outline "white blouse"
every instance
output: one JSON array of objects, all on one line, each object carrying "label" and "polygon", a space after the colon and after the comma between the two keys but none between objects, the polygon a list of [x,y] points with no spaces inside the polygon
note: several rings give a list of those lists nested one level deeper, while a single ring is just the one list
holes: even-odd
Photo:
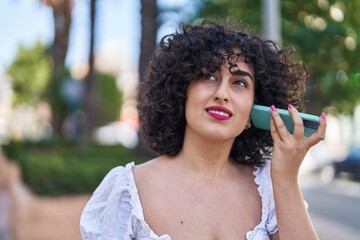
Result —
[{"label": "white blouse", "polygon": [[[142,207],[133,175],[134,162],[128,164],[124,167],[120,166],[113,169],[109,172],[95,191],[85,207],[81,216],[80,227],[82,238],[86,240],[171,240],[170,235],[157,236],[145,221]],[[275,208],[270,173],[270,161],[266,161],[265,167],[257,167],[254,172],[255,179],[262,202],[262,215],[260,223],[251,231],[246,233],[246,240],[269,240],[269,235],[273,234],[278,230],[275,212]]]}]

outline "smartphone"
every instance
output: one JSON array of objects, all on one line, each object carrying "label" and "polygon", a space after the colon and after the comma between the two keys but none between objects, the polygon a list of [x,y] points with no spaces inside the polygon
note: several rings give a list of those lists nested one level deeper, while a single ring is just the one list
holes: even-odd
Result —
[{"label": "smartphone", "polygon": [[[271,117],[270,112],[271,111],[270,107],[261,105],[254,104],[251,114],[251,120],[253,125],[257,128],[265,130],[270,130],[270,121]],[[318,116],[303,113],[299,113],[303,121],[304,129],[304,134],[306,138],[310,136],[317,131],[320,123],[320,117]],[[276,108],[281,117],[285,125],[290,133],[293,133],[294,129],[294,124],[291,116],[288,110]]]}]

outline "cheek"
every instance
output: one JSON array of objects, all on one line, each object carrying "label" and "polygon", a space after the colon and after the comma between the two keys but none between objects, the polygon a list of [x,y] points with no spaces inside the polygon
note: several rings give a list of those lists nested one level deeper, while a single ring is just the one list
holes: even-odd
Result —
[{"label": "cheek", "polygon": [[209,98],[209,89],[207,89],[199,84],[194,84],[188,87],[187,95],[185,107],[185,115],[186,119],[188,122],[192,120],[198,120],[200,116],[201,118],[202,110],[204,109]]},{"label": "cheek", "polygon": [[201,104],[201,102],[207,99],[208,99],[209,95],[210,95],[211,89],[205,86],[202,84],[194,83],[188,87],[187,94],[187,99],[186,104],[191,106],[192,105]]},{"label": "cheek", "polygon": [[186,119],[191,118],[191,117],[194,113],[197,105],[196,93],[196,89],[193,87],[189,87],[188,91],[187,92],[187,96],[185,106],[185,115]]},{"label": "cheek", "polygon": [[250,117],[250,115],[254,102],[254,98],[251,95],[247,96],[243,96],[243,97],[238,99],[236,103],[237,107],[237,109],[240,114],[243,118],[246,117],[245,121],[246,120],[247,122]]},{"label": "cheek", "polygon": [[202,106],[202,102],[199,96],[193,95],[189,95],[187,99],[185,105],[185,115],[186,117],[190,115],[190,114],[192,115],[196,114],[200,110]]}]

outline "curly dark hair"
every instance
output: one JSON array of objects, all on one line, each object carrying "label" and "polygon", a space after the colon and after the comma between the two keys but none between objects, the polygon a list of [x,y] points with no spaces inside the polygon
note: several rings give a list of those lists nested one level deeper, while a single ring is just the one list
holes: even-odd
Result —
[{"label": "curly dark hair", "polygon": [[[182,24],[179,31],[163,37],[154,52],[148,68],[139,89],[138,108],[143,139],[147,145],[161,155],[176,156],[182,148],[186,124],[185,113],[186,94],[189,83],[197,80],[204,76],[204,68],[209,72],[216,72],[227,60],[230,64],[229,72],[231,69],[230,58],[243,59],[253,66],[255,83],[255,103],[268,106],[273,105],[280,108],[286,108],[289,103],[293,104],[300,112],[303,107],[303,98],[304,82],[307,76],[306,70],[300,62],[293,62],[289,57],[294,53],[293,49],[280,49],[276,43],[270,40],[265,40],[261,37],[249,31],[245,31],[246,26],[240,25],[235,28],[220,24],[212,20],[205,20],[199,25]],[[264,164],[264,156],[269,156],[273,143],[270,132],[251,127],[237,136],[231,149],[230,156],[235,162],[260,166]],[[240,50],[241,56],[233,52],[234,48]]]}]

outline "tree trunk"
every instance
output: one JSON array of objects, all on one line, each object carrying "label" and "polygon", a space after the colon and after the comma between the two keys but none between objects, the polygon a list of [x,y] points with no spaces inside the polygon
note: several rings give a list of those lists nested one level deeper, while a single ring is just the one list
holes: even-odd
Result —
[{"label": "tree trunk", "polygon": [[59,90],[60,81],[64,70],[65,60],[68,48],[70,27],[72,18],[71,16],[72,10],[73,0],[42,0],[43,3],[51,7],[52,9],[54,21],[54,40],[51,48],[51,52],[53,59],[53,67],[54,65],[52,80],[49,87],[48,98],[49,96],[52,112],[52,124],[54,131],[54,137],[58,137],[61,136],[61,132],[62,124],[67,114],[62,111],[61,106],[62,101]]},{"label": "tree trunk", "polygon": [[[139,69],[139,82],[143,81],[144,73],[154,50],[156,45],[156,37],[158,26],[157,20],[158,14],[158,9],[156,0],[141,0],[141,43]],[[153,158],[156,154],[145,146],[141,140],[138,145],[135,149],[135,154],[141,157],[149,158]]]},{"label": "tree trunk", "polygon": [[140,56],[139,71],[140,81],[142,81],[144,72],[147,66],[156,44],[156,37],[158,26],[157,20],[158,14],[158,9],[156,0],[141,0],[141,43]]},{"label": "tree trunk", "polygon": [[96,8],[96,0],[90,0],[90,12],[91,16],[90,23],[91,21],[90,32],[90,41],[89,64],[89,71],[87,76],[85,80],[85,89],[83,97],[84,97],[83,102],[85,114],[85,124],[82,130],[82,136],[81,136],[83,145],[91,141],[92,133],[95,127],[95,116],[97,107],[97,103],[96,80],[96,75],[94,67],[94,52],[95,30]]}]

